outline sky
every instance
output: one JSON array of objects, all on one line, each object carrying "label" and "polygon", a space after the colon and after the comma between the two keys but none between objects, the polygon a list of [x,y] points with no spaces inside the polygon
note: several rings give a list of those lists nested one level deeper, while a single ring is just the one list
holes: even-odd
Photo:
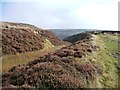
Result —
[{"label": "sky", "polygon": [[2,0],[0,3],[0,13],[2,13],[0,16],[1,18],[2,16],[2,21],[16,22],[32,24],[41,28],[46,28],[46,29],[50,28],[63,29],[92,29],[111,30],[118,30],[118,1],[120,0]]}]

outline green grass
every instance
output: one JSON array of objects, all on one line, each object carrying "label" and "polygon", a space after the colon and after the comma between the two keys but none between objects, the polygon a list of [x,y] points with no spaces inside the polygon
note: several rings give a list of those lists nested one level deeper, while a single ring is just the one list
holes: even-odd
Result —
[{"label": "green grass", "polygon": [[102,46],[100,51],[97,52],[97,61],[96,63],[102,66],[103,70],[103,73],[99,78],[100,81],[99,81],[103,87],[114,87],[114,88],[118,86],[118,71],[116,67],[116,66],[118,63],[118,58],[114,58],[112,55],[112,53],[116,53],[117,51],[119,54],[118,47],[118,42],[119,41],[115,40],[114,39],[115,36],[109,35],[101,35],[103,34],[97,36],[99,36],[99,42],[98,42],[100,46]]},{"label": "green grass", "polygon": [[53,47],[55,46],[46,38],[45,37],[44,44],[44,49],[47,49]]},{"label": "green grass", "polygon": [[80,63],[86,63],[86,62],[99,65],[102,70],[103,70],[103,74],[97,76],[96,79],[96,81],[95,79],[92,83],[91,81],[89,87],[93,88],[97,87],[98,88],[114,88],[118,87],[118,69],[116,67],[117,64],[119,67],[120,65],[118,65],[118,58],[114,58],[111,54],[112,53],[120,53],[120,51],[118,51],[118,40],[117,36],[115,36],[107,34],[106,35],[100,34],[101,35],[97,35],[95,36],[93,41],[91,41],[91,44],[96,46],[100,46],[100,50],[90,53],[87,53],[86,56],[80,59],[78,58],[75,59],[80,61]]},{"label": "green grass", "polygon": [[[113,36],[109,35],[105,35],[107,36],[101,35],[100,36],[103,41],[104,41],[104,45],[105,45],[107,50],[111,52],[113,51],[114,52],[118,52],[119,48],[118,50],[118,40],[115,39],[115,35],[112,39],[111,37]],[[116,35],[116,37],[117,37],[117,36]]]}]

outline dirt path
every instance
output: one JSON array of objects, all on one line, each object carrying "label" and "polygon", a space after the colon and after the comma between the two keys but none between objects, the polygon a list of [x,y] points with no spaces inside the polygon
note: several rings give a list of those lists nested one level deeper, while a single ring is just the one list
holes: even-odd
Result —
[{"label": "dirt path", "polygon": [[2,59],[2,70],[0,70],[0,72],[4,72],[8,71],[11,67],[16,66],[14,65],[24,64],[37,58],[45,55],[51,52],[53,52],[60,49],[61,48],[66,46],[67,45],[62,45],[60,46],[59,46],[47,49],[40,50],[31,52],[22,53],[15,55],[11,55],[3,56]]}]

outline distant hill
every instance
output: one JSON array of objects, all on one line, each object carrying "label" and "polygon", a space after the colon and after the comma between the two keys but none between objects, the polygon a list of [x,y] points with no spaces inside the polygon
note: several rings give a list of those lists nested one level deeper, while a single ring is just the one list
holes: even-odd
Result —
[{"label": "distant hill", "polygon": [[[50,31],[54,32],[60,39],[64,39],[73,35],[74,35],[84,32],[85,32],[89,31],[87,32],[92,31],[97,31],[97,30],[98,29],[47,29]],[[112,31],[114,32],[114,30],[98,30],[98,31],[109,31],[107,32]]]},{"label": "distant hill", "polygon": [[49,31],[51,31],[55,33],[60,39],[63,39],[72,35],[73,35],[87,31],[93,30],[91,29],[49,29]]},{"label": "distant hill", "polygon": [[88,33],[78,33],[80,34],[76,34],[63,39],[65,41],[72,43],[76,42],[80,40],[86,39],[92,36]]},{"label": "distant hill", "polygon": [[25,52],[38,50],[51,47],[63,44],[64,42],[58,38],[55,34],[50,31],[44,30],[33,25],[26,24],[22,23],[4,22],[0,22],[0,26],[3,26],[1,27],[2,33],[2,51],[3,55],[9,54],[13,54]]},{"label": "distant hill", "polygon": [[116,31],[104,30],[99,30],[93,31],[89,30],[91,31],[86,31],[82,33],[80,33],[73,35],[67,37],[62,40],[72,43],[76,42],[80,40],[86,39],[92,36],[90,35],[92,34],[97,34],[95,35],[100,34],[109,34],[113,35],[120,34],[120,31]]}]

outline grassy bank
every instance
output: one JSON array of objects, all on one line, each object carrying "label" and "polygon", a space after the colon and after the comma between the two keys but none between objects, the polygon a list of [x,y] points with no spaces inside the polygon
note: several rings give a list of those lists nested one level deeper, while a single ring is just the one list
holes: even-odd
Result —
[{"label": "grassy bank", "polygon": [[[86,56],[81,59],[83,60],[79,63],[84,63],[86,62],[99,65],[103,72],[102,74],[97,76],[95,81],[91,82],[88,83],[90,83],[88,87],[95,88],[118,88],[116,87],[120,86],[120,67],[119,69],[120,63],[118,61],[118,56],[119,58],[118,54],[120,54],[119,48],[118,45],[119,41],[118,43],[118,36],[116,35],[117,36],[106,34],[107,35],[101,34],[97,35],[93,35],[93,41],[91,41],[91,44],[96,46],[100,47],[100,49],[91,53],[86,54]],[[77,60],[79,60],[78,58]]]},{"label": "grassy bank", "polygon": [[118,63],[118,58],[117,54],[120,54],[120,52],[118,48],[118,36],[111,35],[107,34],[105,35],[102,34],[98,35],[98,37],[99,39],[96,41],[97,43],[101,48],[101,50],[96,53],[96,62],[94,62],[102,66],[103,70],[103,74],[102,75],[98,77],[98,81],[101,87],[105,87],[114,88],[118,87],[118,70],[117,66],[119,66]]}]

